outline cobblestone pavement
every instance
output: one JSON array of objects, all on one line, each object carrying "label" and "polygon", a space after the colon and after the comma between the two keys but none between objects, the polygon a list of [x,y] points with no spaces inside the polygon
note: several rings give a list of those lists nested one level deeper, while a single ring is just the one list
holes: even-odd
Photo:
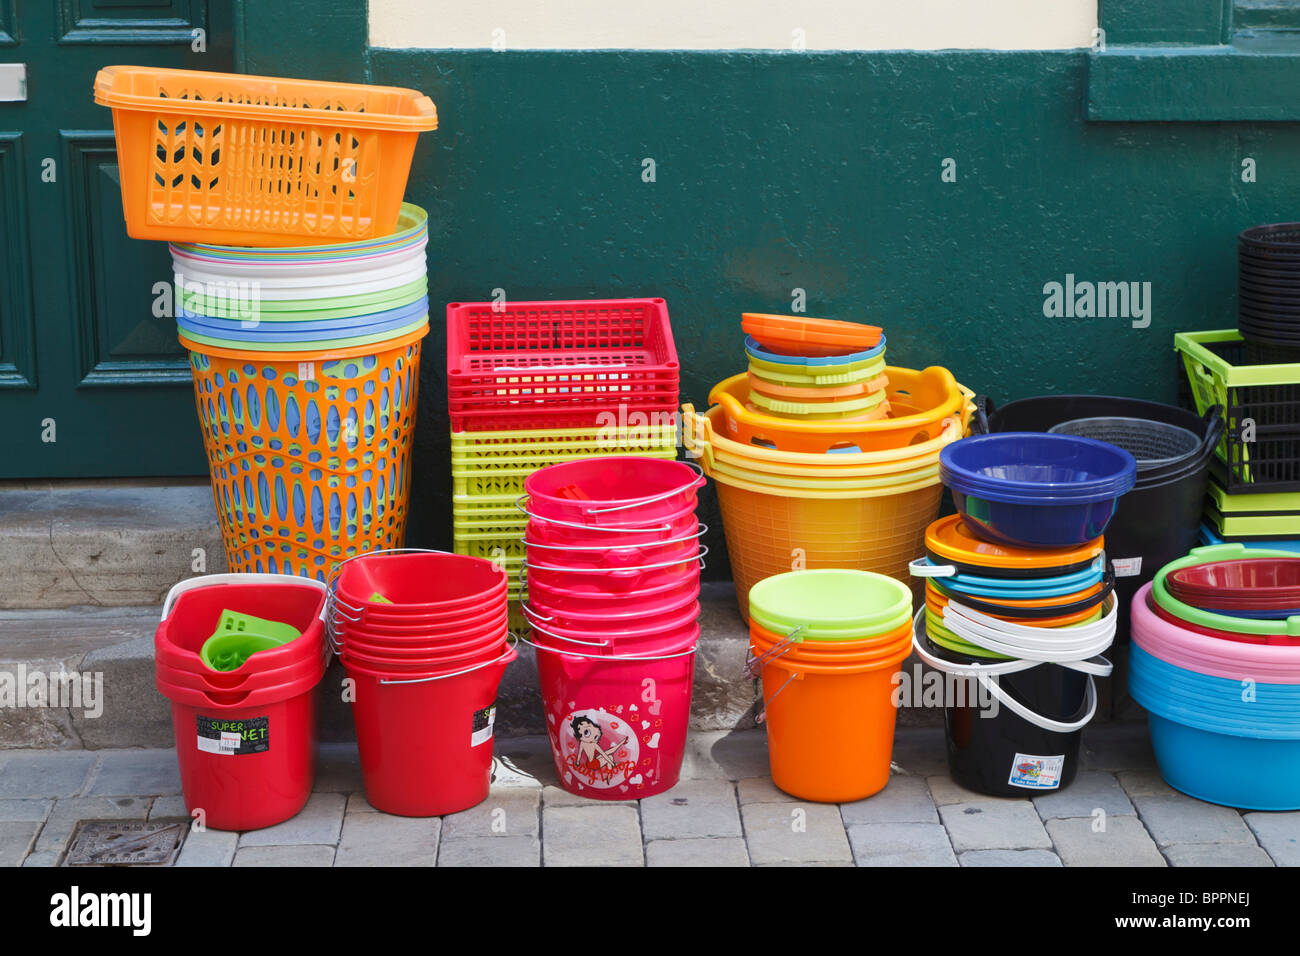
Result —
[{"label": "cobblestone pavement", "polygon": [[[963,790],[947,776],[942,730],[902,728],[896,738],[893,776],[886,790],[867,800],[839,806],[802,802],[777,790],[770,781],[763,732],[692,734],[680,784],[665,795],[623,803],[597,802],[573,796],[556,787],[547,742],[542,738],[499,739],[494,785],[488,800],[474,809],[442,818],[410,819],[379,813],[366,803],[354,746],[324,745],[314,795],[300,815],[276,827],[240,834],[210,830],[187,833],[175,866],[369,866],[373,865],[630,866],[911,866],[1253,866],[1300,865],[1300,813],[1245,813],[1197,801],[1167,788],[1156,771],[1143,724],[1089,728],[1083,768],[1073,785],[1062,792],[1022,799],[994,799]],[[0,865],[58,866],[77,821],[85,819],[187,819],[173,753],[170,749],[108,751],[0,751]]]}]

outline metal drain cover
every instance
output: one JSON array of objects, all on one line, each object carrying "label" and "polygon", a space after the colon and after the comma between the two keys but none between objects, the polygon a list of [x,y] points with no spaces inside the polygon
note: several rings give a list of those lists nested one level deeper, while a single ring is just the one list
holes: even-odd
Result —
[{"label": "metal drain cover", "polygon": [[81,820],[77,825],[64,862],[65,866],[99,866],[120,865],[153,866],[169,864],[175,857],[185,833],[186,823],[161,823],[126,820]]}]

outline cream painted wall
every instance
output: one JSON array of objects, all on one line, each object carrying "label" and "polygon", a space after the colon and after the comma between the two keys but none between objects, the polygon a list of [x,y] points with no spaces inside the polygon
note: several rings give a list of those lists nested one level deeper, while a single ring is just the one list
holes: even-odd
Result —
[{"label": "cream painted wall", "polygon": [[370,0],[370,45],[388,48],[620,49],[880,50],[885,49],[1054,49],[1090,46],[1097,21],[1097,0]]}]

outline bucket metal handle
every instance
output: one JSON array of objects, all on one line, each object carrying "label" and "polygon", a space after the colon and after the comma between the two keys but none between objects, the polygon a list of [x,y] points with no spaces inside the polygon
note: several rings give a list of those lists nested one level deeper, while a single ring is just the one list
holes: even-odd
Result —
[{"label": "bucket metal handle", "polygon": [[425,683],[459,676],[509,660],[511,654],[515,653],[517,644],[520,638],[511,632],[509,636],[515,638],[515,644],[507,643],[507,648],[500,657],[452,673],[442,674],[424,678],[398,680],[382,679],[378,680],[381,685],[397,685]]},{"label": "bucket metal handle", "polygon": [[705,484],[704,468],[692,462],[680,462],[696,473],[697,477],[687,485],[654,495],[630,501],[611,507],[587,509],[586,514],[599,514],[626,510],[668,499],[684,491],[694,488],[699,488]]},{"label": "bucket metal handle", "polygon": [[[538,624],[532,617],[537,613],[525,602],[521,602],[521,609],[533,629],[553,638],[584,646],[595,647],[609,647],[611,642],[603,641],[588,642],[567,637],[550,631]],[[541,619],[549,622],[554,619],[536,615]]]},{"label": "bucket metal handle", "polygon": [[643,534],[667,532],[672,531],[670,523],[650,528],[623,528],[619,527],[595,526],[538,515],[528,510],[523,503],[529,496],[525,494],[516,499],[514,503],[516,508],[530,519],[546,523],[579,530],[586,532],[593,531],[616,533]]},{"label": "bucket metal handle", "polygon": [[[783,656],[789,648],[801,640],[796,637],[803,629],[805,625],[799,625],[789,632],[784,639],[770,648],[762,654],[757,656],[747,654],[746,665],[743,679],[757,679],[760,675],[761,668],[766,664]],[[752,644],[747,650],[753,651]]]},{"label": "bucket metal handle", "polygon": [[699,561],[701,570],[705,569],[705,559],[710,549],[706,546],[702,546],[699,552],[695,555],[671,561],[645,565],[613,568],[605,567],[586,568],[566,567],[559,567],[537,564],[528,565],[525,560],[525,566],[531,566],[533,569],[561,573],[598,573],[607,574],[613,572],[635,572],[659,569]]},{"label": "bucket metal handle", "polygon": [[766,711],[773,701],[788,687],[791,682],[800,677],[799,672],[793,670],[787,679],[765,702],[763,707],[755,717],[755,723],[760,724],[765,723],[766,717]]},{"label": "bucket metal handle", "polygon": [[[211,585],[233,583],[237,584],[266,583],[295,584],[299,583],[326,590],[327,584],[312,578],[257,572],[225,573],[195,576],[178,582],[168,592],[162,609],[161,620],[166,621],[177,599],[186,592]],[[320,617],[323,621],[326,615],[323,607]]]},{"label": "bucket metal handle", "polygon": [[585,546],[571,545],[554,545],[530,541],[526,538],[522,541],[526,547],[546,550],[567,551],[592,551],[631,550],[655,548],[665,545],[684,543],[698,539],[708,532],[709,528],[705,523],[699,523],[697,532],[687,536],[642,543],[622,545],[589,545]]},{"label": "bucket metal handle", "polygon": [[566,650],[561,650],[534,643],[521,636],[519,640],[537,650],[567,656],[573,656],[602,661],[647,661],[666,660],[694,654],[698,648],[698,643],[687,650],[665,655],[596,655]]}]

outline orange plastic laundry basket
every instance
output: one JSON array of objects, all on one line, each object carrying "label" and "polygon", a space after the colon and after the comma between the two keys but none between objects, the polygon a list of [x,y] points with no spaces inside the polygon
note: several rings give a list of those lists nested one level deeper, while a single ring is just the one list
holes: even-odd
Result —
[{"label": "orange plastic laundry basket", "polygon": [[213,493],[231,571],[297,574],[324,580],[332,565],[349,556],[403,545],[410,484],[411,453],[417,401],[421,341],[428,326],[381,344],[319,353],[259,353],[200,345],[180,337],[190,354],[197,409],[209,461]]},{"label": "orange plastic laundry basket", "polygon": [[386,87],[131,66],[111,66],[99,70],[93,90],[96,103],[112,108],[126,228],[132,238],[264,247],[345,242],[385,236],[395,230],[417,136],[438,126],[433,101],[414,90]]}]

